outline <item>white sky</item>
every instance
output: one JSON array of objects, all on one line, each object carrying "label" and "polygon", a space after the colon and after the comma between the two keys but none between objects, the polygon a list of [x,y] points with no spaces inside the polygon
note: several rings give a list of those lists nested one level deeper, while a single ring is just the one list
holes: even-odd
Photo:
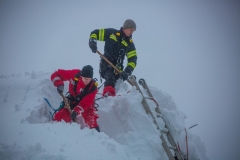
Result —
[{"label": "white sky", "polygon": [[[138,55],[138,64],[134,73],[139,78],[145,78],[150,85],[158,88],[172,95],[177,105],[188,117],[186,121],[187,125],[199,123],[192,131],[199,135],[206,145],[208,155],[210,159],[227,159],[227,155],[232,154],[240,156],[237,146],[240,142],[240,130],[239,126],[240,102],[239,98],[240,94],[240,29],[240,3],[236,1],[194,1],[169,2],[156,0],[148,1],[143,0],[132,2],[126,0],[120,1],[99,1],[95,0],[83,1],[44,0],[38,1],[24,0],[20,1],[14,0],[1,0],[0,6],[0,74],[22,73],[26,71],[47,71],[51,72],[59,68],[69,69],[74,68],[80,68],[84,65],[89,64],[93,65],[95,70],[95,77],[99,77],[98,70],[99,57],[91,52],[88,46],[88,39],[91,31],[98,28],[120,28],[125,19],[131,18],[137,23],[137,30],[133,36]],[[103,53],[103,43],[98,42],[99,51]]]}]

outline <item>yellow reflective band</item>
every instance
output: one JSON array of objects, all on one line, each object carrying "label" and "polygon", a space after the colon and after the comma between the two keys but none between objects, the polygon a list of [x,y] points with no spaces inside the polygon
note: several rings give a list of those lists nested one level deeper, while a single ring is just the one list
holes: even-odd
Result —
[{"label": "yellow reflective band", "polygon": [[129,66],[130,66],[134,69],[136,66],[137,65],[133,62],[131,62],[126,65]]},{"label": "yellow reflective band", "polygon": [[133,51],[127,53],[127,58],[131,58],[132,57],[137,56],[136,51],[137,50],[133,50]]},{"label": "yellow reflective band", "polygon": [[127,47],[128,45],[126,41],[124,39],[121,43],[125,46]]},{"label": "yellow reflective band", "polygon": [[95,34],[91,34],[90,37],[91,38],[97,39],[97,35]]},{"label": "yellow reflective band", "polygon": [[112,39],[116,41],[117,43],[117,39],[115,35],[113,33],[110,37],[110,39]]},{"label": "yellow reflective band", "polygon": [[105,29],[100,29],[99,32],[99,41],[104,41],[104,39]]}]

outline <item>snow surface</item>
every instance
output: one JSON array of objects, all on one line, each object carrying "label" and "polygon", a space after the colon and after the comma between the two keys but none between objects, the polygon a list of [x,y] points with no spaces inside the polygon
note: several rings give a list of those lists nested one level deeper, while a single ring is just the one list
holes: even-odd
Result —
[{"label": "snow surface", "polygon": [[[98,120],[101,132],[99,133],[94,129],[90,129],[86,128],[80,129],[80,125],[76,123],[52,122],[45,116],[48,108],[43,98],[48,99],[53,107],[57,108],[62,100],[49,78],[52,73],[46,72],[33,72],[31,73],[27,72],[19,74],[5,75],[0,75],[0,98],[1,102],[0,123],[0,160],[40,160],[44,159],[48,160],[75,160],[79,159],[96,160],[121,160],[125,159],[134,160],[168,160],[167,156],[161,144],[160,134],[153,123],[149,115],[146,114],[141,104],[142,96],[135,88],[125,83],[121,83],[118,87],[117,96],[100,99],[97,103],[99,104],[98,111],[100,117]],[[166,121],[170,126],[170,130],[173,134],[175,141],[179,143],[182,152],[186,154],[185,131],[185,121],[186,115],[177,108],[175,103],[170,95],[154,87],[149,84],[155,99],[160,106],[162,114]],[[189,160],[208,160],[204,143],[199,136],[192,133],[187,127]],[[151,100],[146,100],[153,111],[157,104]],[[157,118],[161,128],[164,128],[164,123],[161,118]],[[68,90],[65,84],[65,92]]]},{"label": "snow surface", "polygon": [[[177,1],[155,0],[150,1],[142,0],[135,1],[123,0],[92,0],[88,1],[80,0],[74,0],[70,2],[65,0],[0,0],[0,73],[5,75],[36,71],[43,71],[50,72],[60,68],[65,69],[80,68],[84,65],[93,65],[94,73],[98,79],[99,61],[99,56],[91,52],[88,45],[89,34],[92,30],[102,28],[120,28],[125,20],[129,18],[136,22],[137,28],[133,35],[133,40],[137,48],[138,60],[134,73],[138,77],[145,78],[149,84],[170,94],[179,109],[186,114],[185,125],[189,127],[197,122],[198,126],[193,128],[191,132],[199,135],[205,144],[209,159],[216,160],[239,159],[240,155],[238,144],[240,144],[240,115],[240,84],[240,43],[240,4],[238,0],[232,1],[205,1],[201,0],[193,1],[185,0]],[[102,54],[104,50],[104,42],[98,42],[98,49]]]}]

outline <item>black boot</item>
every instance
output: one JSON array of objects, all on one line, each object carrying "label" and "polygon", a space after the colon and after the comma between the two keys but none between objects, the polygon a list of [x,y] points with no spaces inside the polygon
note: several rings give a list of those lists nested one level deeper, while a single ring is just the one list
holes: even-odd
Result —
[{"label": "black boot", "polygon": [[100,132],[100,128],[98,126],[96,127],[94,128],[99,132]]}]

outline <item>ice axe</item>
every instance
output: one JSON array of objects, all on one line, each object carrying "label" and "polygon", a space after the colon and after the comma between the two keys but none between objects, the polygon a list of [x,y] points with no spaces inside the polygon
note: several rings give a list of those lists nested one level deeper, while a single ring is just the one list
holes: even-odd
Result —
[{"label": "ice axe", "polygon": [[[96,51],[100,56],[102,58],[111,66],[115,69],[116,72],[120,74],[121,72],[117,67],[113,65],[110,61],[97,50]],[[129,84],[133,86],[133,85],[128,79],[126,80],[130,83]]]},{"label": "ice axe", "polygon": [[[65,104],[65,106],[64,107],[68,109],[70,113],[70,115],[72,115],[72,111],[68,102],[66,98],[63,94],[62,92],[60,95],[62,97]],[[74,123],[76,120],[73,120]]]}]

